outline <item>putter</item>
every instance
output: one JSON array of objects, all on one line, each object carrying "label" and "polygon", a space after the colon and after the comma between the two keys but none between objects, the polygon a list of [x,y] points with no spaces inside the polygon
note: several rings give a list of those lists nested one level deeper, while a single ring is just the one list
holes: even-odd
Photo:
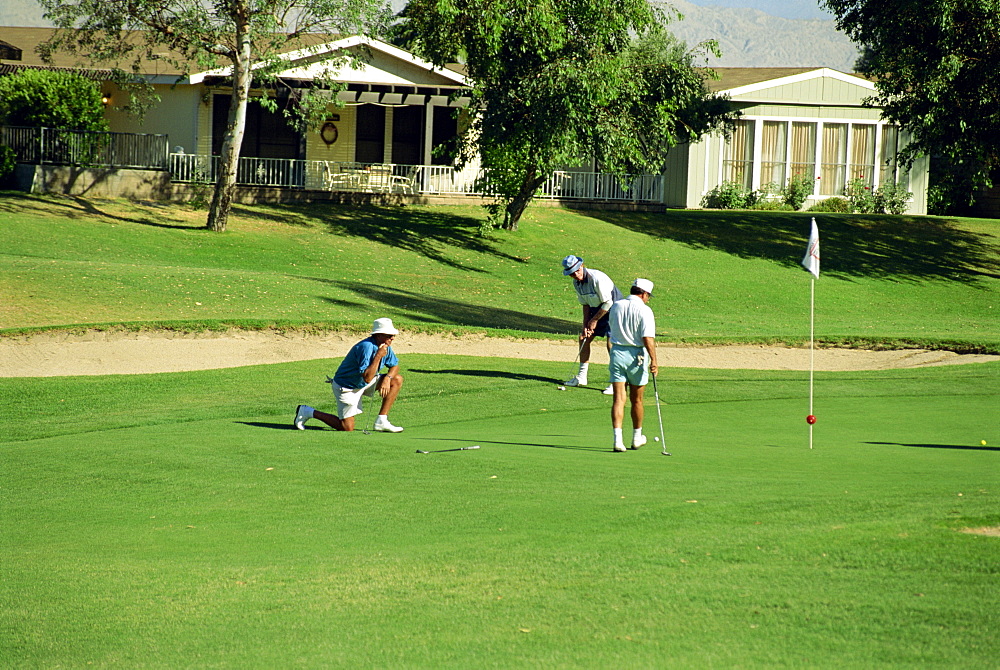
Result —
[{"label": "putter", "polygon": [[479,449],[480,447],[478,444],[473,446],[469,446],[457,448],[428,451],[420,450],[416,450],[416,453],[424,454],[433,453],[449,452],[453,451],[472,450]]},{"label": "putter", "polygon": [[[372,419],[370,415],[366,421],[366,426],[363,430],[363,434],[370,435],[371,433],[370,431]],[[364,413],[365,396],[362,393],[361,401],[361,405],[362,413]]]},{"label": "putter", "polygon": [[662,416],[660,406],[660,404],[656,382],[656,377],[654,374],[653,378],[654,394],[658,418],[661,444],[663,445],[662,455],[670,456],[671,454],[666,451],[666,445],[664,432],[662,422]]}]

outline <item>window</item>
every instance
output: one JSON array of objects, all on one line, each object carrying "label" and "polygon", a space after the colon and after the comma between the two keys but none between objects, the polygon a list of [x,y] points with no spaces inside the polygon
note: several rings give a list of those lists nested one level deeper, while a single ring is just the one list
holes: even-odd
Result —
[{"label": "window", "polygon": [[723,163],[723,181],[741,184],[748,189],[752,188],[753,168],[753,154],[754,120],[741,120],[736,122],[733,132],[726,145],[725,156]]},{"label": "window", "polygon": [[816,176],[815,167],[817,124],[809,122],[792,122],[790,168],[791,176],[795,177],[804,175],[813,180]]},{"label": "window", "polygon": [[764,121],[762,131],[761,154],[761,166],[760,185],[775,184],[780,188],[786,184],[787,131],[788,123],[783,121]]},{"label": "window", "polygon": [[848,124],[829,123],[823,125],[822,136],[822,146],[820,190],[820,195],[842,195],[846,184],[847,150]]},{"label": "window", "polygon": [[[281,111],[272,112],[251,101],[247,105],[247,110],[244,135],[240,152],[243,157],[300,159],[301,136],[290,124]],[[231,95],[215,95],[213,100],[212,119],[212,155],[220,155],[223,138],[228,124]]]},{"label": "window", "polygon": [[880,184],[895,184],[898,178],[897,173],[897,161],[899,129],[895,126],[885,125],[882,129],[882,138],[880,168],[880,174],[879,178]]},{"label": "window", "polygon": [[876,126],[871,124],[851,124],[851,161],[849,169],[849,179],[860,179],[869,185],[874,185],[875,159],[875,140]]}]

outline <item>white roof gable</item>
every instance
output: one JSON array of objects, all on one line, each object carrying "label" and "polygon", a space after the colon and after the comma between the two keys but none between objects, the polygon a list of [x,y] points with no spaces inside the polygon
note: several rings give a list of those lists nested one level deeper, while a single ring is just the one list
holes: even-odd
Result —
[{"label": "white roof gable", "polygon": [[[289,62],[290,67],[277,75],[283,78],[306,80],[313,79],[324,74],[339,81],[389,85],[466,87],[470,84],[464,76],[451,70],[440,68],[390,44],[362,36],[355,36],[282,54],[281,58]],[[323,60],[324,54],[360,48],[368,49],[372,56],[367,62],[334,66]],[[187,82],[194,84],[203,82],[206,78],[231,76],[232,67],[228,66],[190,75]]]}]

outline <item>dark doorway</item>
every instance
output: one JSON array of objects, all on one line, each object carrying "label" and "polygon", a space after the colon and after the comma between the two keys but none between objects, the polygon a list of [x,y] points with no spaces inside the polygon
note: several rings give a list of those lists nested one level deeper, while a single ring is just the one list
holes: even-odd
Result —
[{"label": "dark doorway", "polygon": [[393,117],[392,162],[396,164],[411,165],[418,165],[423,163],[423,144],[424,106],[407,106],[394,108]]},{"label": "dark doorway", "polygon": [[357,107],[356,128],[356,146],[355,161],[365,163],[384,163],[385,135],[385,108],[377,105],[366,104]]},{"label": "dark doorway", "polygon": [[457,108],[433,107],[432,151],[431,164],[436,165],[452,165],[456,157],[458,128]]}]

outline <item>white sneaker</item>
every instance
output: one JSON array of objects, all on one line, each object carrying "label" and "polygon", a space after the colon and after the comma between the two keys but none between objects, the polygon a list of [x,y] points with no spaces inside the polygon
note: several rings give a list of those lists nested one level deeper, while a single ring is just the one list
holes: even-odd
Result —
[{"label": "white sneaker", "polygon": [[613,451],[616,452],[623,452],[628,451],[622,442],[616,442],[613,447]]},{"label": "white sneaker", "polygon": [[602,391],[602,394],[607,395],[613,395],[614,393],[613,386],[614,385],[610,384]]},{"label": "white sneaker", "polygon": [[395,433],[402,432],[403,428],[391,424],[387,418],[385,419],[380,418],[375,421],[374,430],[378,432],[386,432]]},{"label": "white sneaker", "polygon": [[580,375],[576,375],[565,382],[565,386],[587,386],[588,381],[586,376],[581,377]]},{"label": "white sneaker", "polygon": [[313,417],[312,413],[313,409],[312,407],[305,405],[298,405],[296,413],[293,423],[294,427],[299,430],[304,430],[305,421]]},{"label": "white sneaker", "polygon": [[647,443],[648,439],[645,435],[641,435],[637,437],[634,437],[632,442],[631,449],[638,449]]}]

